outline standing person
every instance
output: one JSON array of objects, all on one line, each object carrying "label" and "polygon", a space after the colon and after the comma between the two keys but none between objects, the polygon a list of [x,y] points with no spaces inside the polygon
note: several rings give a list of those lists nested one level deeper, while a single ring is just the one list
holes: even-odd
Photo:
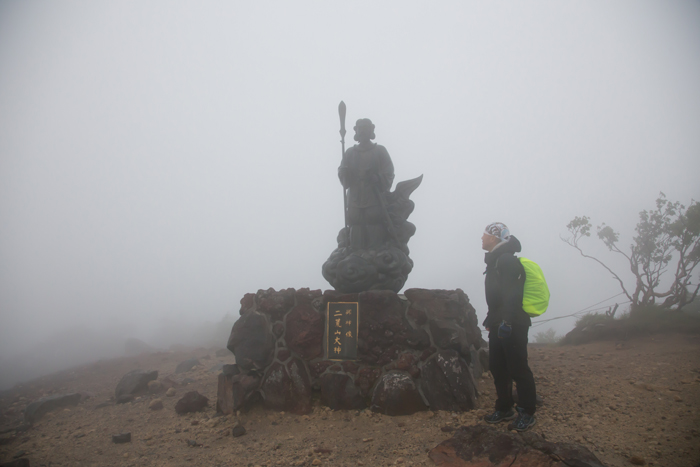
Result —
[{"label": "standing person", "polygon": [[[514,420],[507,428],[519,431],[526,431],[535,425],[536,391],[533,373],[529,367],[527,354],[528,332],[532,322],[529,316],[522,308],[525,278],[525,271],[519,260],[514,254],[521,251],[521,245],[518,239],[511,235],[505,224],[496,222],[487,226],[482,237],[482,248],[486,251],[485,292],[488,309],[487,315],[483,325],[489,333],[489,363],[497,394],[494,413],[485,416],[484,420],[490,423],[496,423],[506,420]],[[513,409],[512,385],[514,380],[518,396],[518,405]]]}]

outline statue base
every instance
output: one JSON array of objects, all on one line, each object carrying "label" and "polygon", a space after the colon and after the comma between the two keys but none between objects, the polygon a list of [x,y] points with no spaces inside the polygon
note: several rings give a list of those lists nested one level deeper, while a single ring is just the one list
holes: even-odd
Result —
[{"label": "statue base", "polygon": [[373,249],[355,249],[348,247],[340,247],[334,250],[322,268],[322,273],[325,279],[338,291],[345,293],[361,292],[367,290],[390,290],[398,293],[403,287],[409,274],[413,268],[413,262],[405,252],[393,245],[387,244],[379,248]]},{"label": "statue base", "polygon": [[[468,411],[474,408],[478,394],[476,379],[482,375],[481,349],[486,347],[478,327],[475,311],[463,290],[408,289],[402,296],[391,290],[373,290],[357,293],[344,293],[332,290],[287,289],[278,291],[267,289],[245,295],[241,301],[241,318],[234,324],[227,346],[236,356],[236,364],[227,366],[219,377],[217,410],[227,414],[260,403],[271,409],[301,414],[310,413],[313,393],[319,393],[323,404],[333,409],[355,410],[366,408],[389,415],[405,415],[424,410]],[[326,357],[323,344],[326,327],[326,311],[330,302],[356,302],[360,308],[356,360],[334,361]]]}]

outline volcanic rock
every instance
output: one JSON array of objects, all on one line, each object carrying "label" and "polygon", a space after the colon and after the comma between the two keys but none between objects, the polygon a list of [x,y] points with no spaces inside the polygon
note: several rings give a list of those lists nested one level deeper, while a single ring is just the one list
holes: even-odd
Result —
[{"label": "volcanic rock", "polygon": [[81,401],[81,395],[78,393],[71,393],[73,394],[55,395],[42,398],[30,403],[26,408],[24,414],[25,423],[32,424],[37,421],[46,413],[63,407],[75,406]]},{"label": "volcanic rock", "polygon": [[243,370],[263,369],[271,363],[273,358],[275,345],[275,339],[265,316],[259,313],[251,311],[244,315],[236,321],[232,329],[227,346],[235,355],[237,365]]},{"label": "volcanic rock", "polygon": [[152,410],[159,410],[163,409],[163,404],[162,399],[154,399],[149,403],[148,408]]},{"label": "volcanic rock", "polygon": [[155,370],[151,371],[146,371],[138,369],[127,373],[121,379],[117,385],[115,391],[115,397],[118,398],[123,395],[132,395],[144,392],[148,389],[148,382],[158,379],[158,371]]},{"label": "volcanic rock", "polygon": [[286,411],[297,414],[305,414],[311,412],[311,382],[303,361],[295,358],[284,364],[275,362],[271,366],[261,384],[261,388],[266,406],[275,410]]},{"label": "volcanic rock", "polygon": [[323,314],[314,309],[310,304],[301,304],[294,307],[287,317],[286,324],[286,332],[285,339],[290,350],[296,353],[304,359],[309,360],[323,356],[323,346],[324,324]]},{"label": "volcanic rock", "polygon": [[460,427],[451,438],[441,443],[429,452],[430,459],[439,467],[453,467],[471,465],[477,465],[481,467],[509,467],[517,461],[517,465],[537,467],[554,467],[564,465],[583,467],[603,467],[599,460],[583,446],[566,443],[552,443],[531,432],[521,434],[502,431],[490,426],[476,425]]},{"label": "volcanic rock", "polygon": [[476,386],[469,367],[455,350],[440,350],[436,356],[423,365],[421,383],[421,388],[432,410],[461,411],[472,410],[476,405]]},{"label": "volcanic rock", "polygon": [[242,436],[246,434],[246,430],[242,424],[238,423],[232,429],[232,436],[234,437],[238,437]]},{"label": "volcanic rock", "polygon": [[412,378],[405,372],[395,370],[385,374],[380,380],[375,389],[372,397],[371,410],[375,412],[379,412],[388,415],[409,415],[427,409]]},{"label": "volcanic rock", "polygon": [[196,391],[189,391],[176,403],[175,408],[176,413],[181,414],[200,411],[205,408],[208,404],[208,398],[207,398]]},{"label": "volcanic rock", "polygon": [[179,363],[176,367],[175,369],[175,373],[177,374],[187,372],[191,370],[196,366],[200,364],[199,360],[195,358],[192,358]]},{"label": "volcanic rock", "polygon": [[271,322],[282,321],[286,313],[294,306],[295,298],[295,290],[291,288],[278,291],[277,293],[273,288],[266,290],[259,290],[256,295],[255,299],[258,311],[270,317]]},{"label": "volcanic rock", "polygon": [[334,410],[360,410],[366,408],[367,405],[359,390],[350,377],[343,374],[334,374],[330,373],[321,376],[321,400],[324,405]]}]

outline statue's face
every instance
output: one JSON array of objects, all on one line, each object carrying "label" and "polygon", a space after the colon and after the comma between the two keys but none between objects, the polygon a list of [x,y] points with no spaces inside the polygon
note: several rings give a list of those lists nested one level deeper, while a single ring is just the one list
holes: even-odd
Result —
[{"label": "statue's face", "polygon": [[356,133],[358,141],[370,141],[373,131],[371,124],[366,122],[361,122],[356,125]]}]

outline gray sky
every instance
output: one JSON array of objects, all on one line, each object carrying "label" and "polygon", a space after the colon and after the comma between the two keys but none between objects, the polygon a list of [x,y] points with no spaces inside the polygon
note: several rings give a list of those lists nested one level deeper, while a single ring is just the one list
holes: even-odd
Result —
[{"label": "gray sky", "polygon": [[[361,116],[374,120],[378,144],[386,146],[394,161],[397,182],[424,174],[423,185],[414,193],[416,234],[409,244],[415,265],[405,288],[462,288],[470,296],[481,321],[485,315],[480,238],[486,223],[504,221],[523,244],[523,255],[537,261],[545,271],[553,297],[546,318],[566,315],[620,292],[605,270],[581,258],[558,238],[574,215],[588,215],[623,232],[622,244],[629,244],[639,210],[652,208],[659,192],[686,203],[700,197],[700,2],[634,1],[605,2],[365,2],[296,1],[292,2],[0,2],[0,355],[10,358],[58,331],[77,325],[116,329],[145,338],[162,322],[218,321],[226,312],[238,312],[240,297],[261,288],[330,288],[321,275],[321,266],[336,245],[336,236],[343,223],[341,188],[335,173],[340,160],[337,107],[341,98],[348,105],[348,127]],[[560,333],[572,328],[572,318],[552,322]],[[591,237],[586,245],[603,255],[607,252]]]}]

